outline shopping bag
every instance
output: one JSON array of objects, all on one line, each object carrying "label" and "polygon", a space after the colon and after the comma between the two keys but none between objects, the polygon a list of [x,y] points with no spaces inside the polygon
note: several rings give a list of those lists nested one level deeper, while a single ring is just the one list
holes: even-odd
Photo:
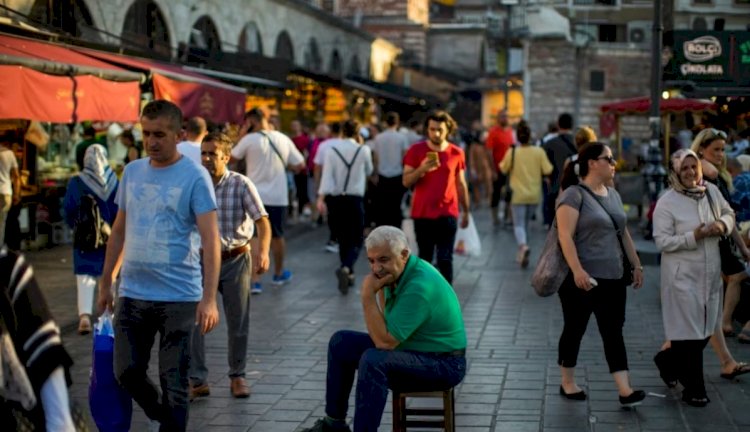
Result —
[{"label": "shopping bag", "polygon": [[475,224],[471,215],[469,215],[469,222],[466,228],[458,228],[454,244],[454,253],[460,255],[477,257],[481,255],[481,241]]},{"label": "shopping bag", "polygon": [[94,331],[93,356],[89,389],[89,402],[91,414],[100,432],[125,432],[130,430],[132,412],[132,401],[130,395],[119,385],[114,376],[113,365],[114,333],[111,313],[107,311],[97,321]]},{"label": "shopping bag", "polygon": [[563,255],[559,244],[557,224],[555,220],[551,228],[548,232],[544,245],[533,274],[531,278],[531,284],[538,295],[542,297],[546,297],[556,293],[568,275],[570,271],[569,267]]},{"label": "shopping bag", "polygon": [[416,236],[413,219],[407,218],[402,221],[402,230],[405,234],[407,238],[409,247],[412,255],[418,256],[418,245],[416,240]]}]

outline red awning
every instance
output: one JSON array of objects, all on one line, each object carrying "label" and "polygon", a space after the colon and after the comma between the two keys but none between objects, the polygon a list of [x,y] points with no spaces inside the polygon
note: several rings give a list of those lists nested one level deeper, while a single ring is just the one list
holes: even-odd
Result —
[{"label": "red awning", "polygon": [[[673,98],[669,99],[664,99],[660,100],[660,111],[662,114],[671,113],[711,111],[716,109],[716,104],[709,101],[697,99],[688,99]],[[651,101],[649,97],[639,97],[610,103],[602,105],[599,109],[604,113],[621,114],[647,114],[650,109]]]},{"label": "red awning", "polygon": [[0,93],[4,101],[0,106],[0,119],[22,119],[61,123],[68,123],[85,120],[133,122],[138,120],[140,92],[138,82],[114,82],[91,76],[80,76],[70,77],[45,74],[25,67],[17,66],[0,65]]},{"label": "red awning", "polygon": [[80,54],[62,46],[0,33],[0,94],[4,100],[0,107],[0,119],[23,119],[65,123],[88,120],[132,122],[138,120],[140,95],[139,82],[144,76]]},{"label": "red awning", "polygon": [[200,116],[217,123],[229,122],[236,123],[241,123],[243,117],[246,92],[244,88],[230,85],[198,73],[186,70],[178,66],[147,59],[126,56],[80,48],[75,48],[81,52],[96,58],[132,69],[151,72],[155,98],[170,100],[180,107],[185,117]]}]

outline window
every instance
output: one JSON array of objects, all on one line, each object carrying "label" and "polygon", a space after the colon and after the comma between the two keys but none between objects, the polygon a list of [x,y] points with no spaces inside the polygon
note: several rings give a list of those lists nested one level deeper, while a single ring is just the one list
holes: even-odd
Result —
[{"label": "window", "polygon": [[711,4],[713,0],[693,0],[694,3],[699,4]]},{"label": "window", "polygon": [[604,71],[598,70],[590,70],[590,79],[589,90],[593,92],[603,92],[605,89],[605,75]]},{"label": "window", "polygon": [[626,42],[626,28],[624,25],[604,24],[600,24],[598,27],[598,42]]}]

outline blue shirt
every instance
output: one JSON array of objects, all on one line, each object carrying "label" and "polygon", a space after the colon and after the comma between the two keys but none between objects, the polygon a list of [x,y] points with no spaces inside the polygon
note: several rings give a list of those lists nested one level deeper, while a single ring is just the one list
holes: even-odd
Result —
[{"label": "blue shirt", "polygon": [[731,196],[731,202],[732,206],[735,211],[735,215],[737,222],[742,222],[750,220],[750,172],[743,172],[734,178],[733,182],[734,190]]},{"label": "blue shirt", "polygon": [[119,296],[140,300],[179,302],[198,302],[202,296],[202,283],[200,263],[200,238],[196,223],[196,216],[216,210],[217,206],[213,186],[207,170],[182,156],[177,162],[167,167],[157,168],[150,165],[149,158],[136,160],[126,166],[118,191],[117,200],[119,208],[125,212],[126,220],[124,252]]}]

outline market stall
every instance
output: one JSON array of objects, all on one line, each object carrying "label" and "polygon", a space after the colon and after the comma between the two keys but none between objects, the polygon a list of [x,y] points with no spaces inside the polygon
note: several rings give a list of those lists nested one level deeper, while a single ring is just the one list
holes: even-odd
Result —
[{"label": "market stall", "polygon": [[[609,136],[614,132],[618,158],[622,155],[621,119],[623,116],[638,115],[644,116],[649,114],[651,103],[650,97],[638,97],[605,104],[600,107],[601,114],[600,121],[600,132],[602,136]],[[665,156],[663,160],[667,161],[670,153],[669,149],[670,123],[669,119],[670,115],[688,112],[695,112],[716,111],[716,104],[708,100],[696,99],[671,98],[660,100],[660,113],[662,118]]]}]

